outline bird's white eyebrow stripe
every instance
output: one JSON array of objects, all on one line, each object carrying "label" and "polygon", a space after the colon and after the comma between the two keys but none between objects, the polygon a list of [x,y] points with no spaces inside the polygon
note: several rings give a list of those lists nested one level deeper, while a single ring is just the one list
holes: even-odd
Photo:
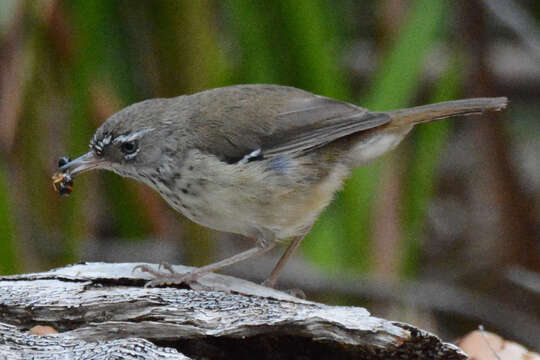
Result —
[{"label": "bird's white eyebrow stripe", "polygon": [[111,142],[112,136],[109,134],[107,135],[99,142],[101,146],[107,145]]},{"label": "bird's white eyebrow stripe", "polygon": [[127,135],[122,135],[118,136],[112,140],[113,143],[117,143],[135,140],[144,134],[154,130],[154,128],[147,128],[138,131],[134,133]]}]

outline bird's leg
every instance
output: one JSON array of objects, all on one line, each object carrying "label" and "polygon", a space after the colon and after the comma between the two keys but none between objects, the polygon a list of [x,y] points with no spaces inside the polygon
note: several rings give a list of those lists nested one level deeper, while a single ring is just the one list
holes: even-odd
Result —
[{"label": "bird's leg", "polygon": [[193,283],[199,278],[204,275],[222,269],[222,268],[264,253],[272,249],[276,244],[275,238],[266,242],[259,239],[256,246],[250,249],[220,261],[202,267],[187,273],[177,273],[169,264],[164,264],[163,267],[170,273],[165,273],[157,272],[148,268],[147,266],[136,266],[133,270],[137,269],[142,271],[151,273],[155,278],[147,283],[144,287],[154,287],[170,285],[177,285]]},{"label": "bird's leg", "polygon": [[307,234],[308,234],[311,229],[311,225],[303,234],[294,238],[283,254],[280,258],[272,271],[269,276],[261,285],[266,286],[272,288],[274,287],[281,272],[287,262],[292,254],[293,254]]}]

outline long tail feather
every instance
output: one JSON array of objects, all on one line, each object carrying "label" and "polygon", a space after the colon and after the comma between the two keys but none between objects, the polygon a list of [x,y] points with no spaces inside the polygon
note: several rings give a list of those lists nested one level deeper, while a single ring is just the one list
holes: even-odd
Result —
[{"label": "long tail feather", "polygon": [[475,98],[443,102],[387,112],[392,118],[391,126],[397,126],[427,122],[454,116],[480,114],[489,111],[499,111],[505,108],[508,102],[507,97],[498,97],[496,98]]}]

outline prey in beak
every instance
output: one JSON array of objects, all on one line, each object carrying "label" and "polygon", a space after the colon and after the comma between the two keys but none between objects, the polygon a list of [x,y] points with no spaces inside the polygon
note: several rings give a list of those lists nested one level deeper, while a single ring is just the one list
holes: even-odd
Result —
[{"label": "prey in beak", "polygon": [[58,170],[52,177],[54,190],[57,191],[60,195],[65,196],[70,195],[73,189],[73,176],[80,173],[99,167],[105,162],[92,151],[91,151],[73,160],[66,157],[61,157],[58,162]]}]

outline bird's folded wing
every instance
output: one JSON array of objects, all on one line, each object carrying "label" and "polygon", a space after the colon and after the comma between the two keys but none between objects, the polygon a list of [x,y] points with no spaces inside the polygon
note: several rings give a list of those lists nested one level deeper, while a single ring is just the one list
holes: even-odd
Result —
[{"label": "bird's folded wing", "polygon": [[[281,87],[281,92],[269,91],[264,94],[265,102],[260,102],[261,96],[252,98],[244,93],[243,105],[239,106],[237,101],[224,101],[223,97],[206,107],[219,106],[221,115],[219,119],[207,116],[205,121],[197,123],[200,141],[199,148],[204,148],[229,163],[273,157],[281,154],[298,155],[311,151],[342,137],[383,125],[392,120],[386,113],[370,112],[363,108],[351,104],[312,94],[293,88]],[[257,154],[249,159],[245,158],[251,154]],[[246,118],[251,121],[238,121]]]},{"label": "bird's folded wing", "polygon": [[305,153],[325,145],[337,139],[362,131],[374,128],[387,123],[392,119],[384,113],[370,112],[365,109],[349,104],[322,97],[316,97],[307,104],[300,108],[277,115],[275,120],[279,128],[271,137],[264,137],[261,149],[263,156],[268,157],[283,154]]}]

